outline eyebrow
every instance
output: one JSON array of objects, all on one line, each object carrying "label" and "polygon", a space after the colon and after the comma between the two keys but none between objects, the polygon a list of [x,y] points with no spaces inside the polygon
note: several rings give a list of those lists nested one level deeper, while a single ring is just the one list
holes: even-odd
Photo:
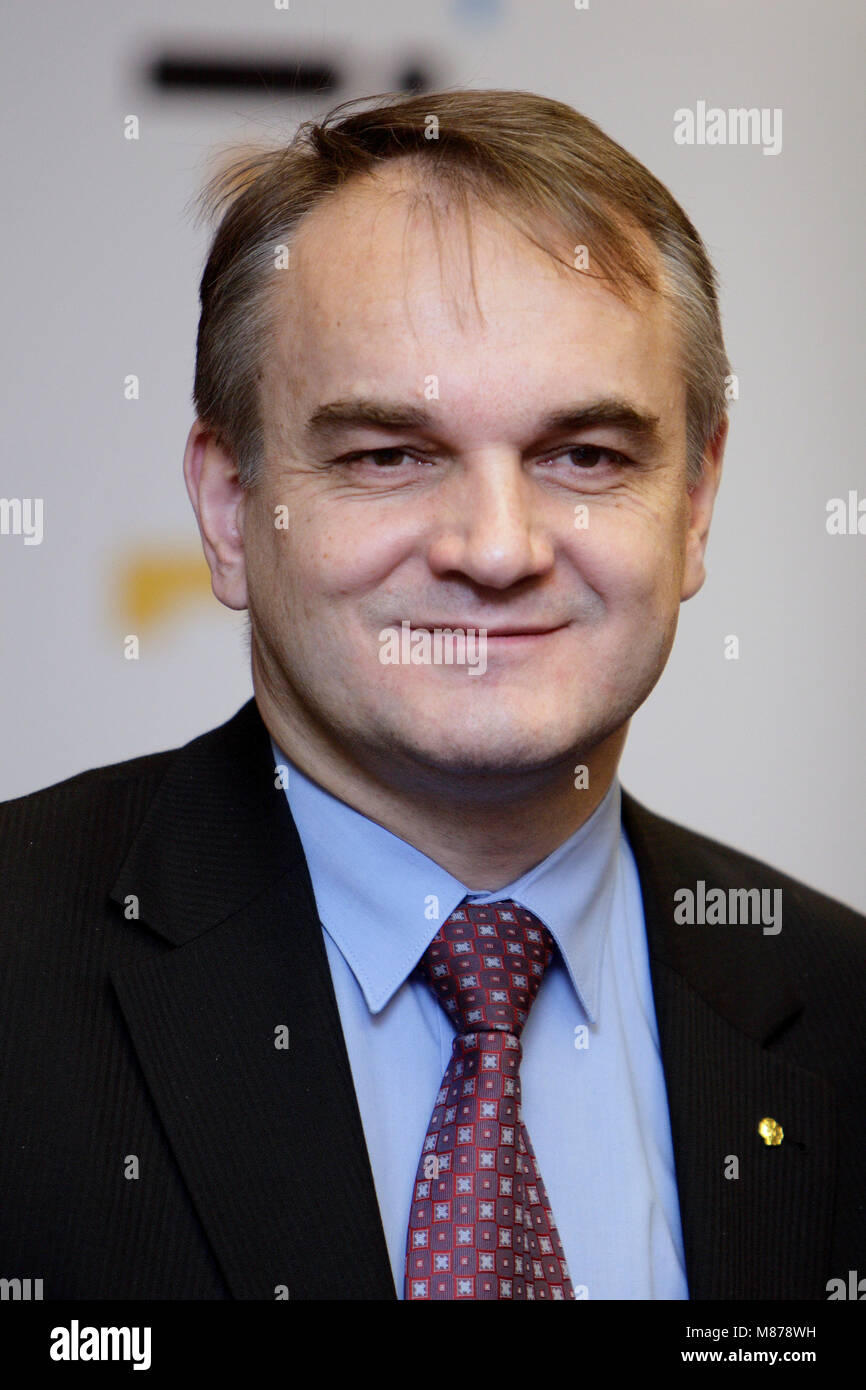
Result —
[{"label": "eyebrow", "polygon": [[[348,397],[326,403],[316,408],[306,424],[305,432],[310,439],[325,440],[351,429],[368,428],[394,432],[416,429],[435,433],[436,423],[432,415],[423,407],[362,397]],[[616,397],[606,397],[566,406],[543,417],[538,424],[538,436],[601,427],[615,428],[647,448],[658,448],[660,444],[659,417],[636,407],[626,400]]]}]

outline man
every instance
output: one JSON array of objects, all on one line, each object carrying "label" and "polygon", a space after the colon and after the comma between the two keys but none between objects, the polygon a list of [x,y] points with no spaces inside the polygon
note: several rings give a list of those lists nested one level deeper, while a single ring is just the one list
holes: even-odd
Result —
[{"label": "man", "polygon": [[666,190],[629,155],[570,107],[525,93],[458,91],[399,99],[304,126],[288,148],[236,162],[207,191],[222,216],[202,280],[193,424],[183,465],[217,599],[249,614],[254,698],[226,724],[182,748],[87,772],[3,807],[3,1077],[7,1118],[2,1177],[3,1272],[42,1277],[47,1298],[348,1299],[818,1299],[866,1255],[861,1004],[866,962],[864,918],[767,866],[654,815],[621,790],[616,773],[630,718],[658,680],[674,640],[679,604],[698,591],[725,441],[725,358],[712,271],[697,233]]}]

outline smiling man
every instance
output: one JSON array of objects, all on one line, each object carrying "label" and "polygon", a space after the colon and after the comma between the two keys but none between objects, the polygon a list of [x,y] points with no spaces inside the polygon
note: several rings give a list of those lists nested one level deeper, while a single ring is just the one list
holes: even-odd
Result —
[{"label": "smiling man", "polygon": [[[682,604],[699,590],[725,441],[725,356],[712,270],[696,231],[666,190],[636,161],[572,108],[524,92],[458,91],[387,100],[304,126],[286,148],[241,158],[214,179],[205,200],[221,217],[202,280],[193,423],[183,465],[217,599],[249,614],[254,698],[226,725],[177,750],[90,772],[2,808],[17,936],[4,977],[22,992],[17,1039],[6,1042],[22,1075],[37,1066],[42,1098],[32,1112],[26,1083],[6,1083],[29,1158],[6,1152],[5,1267],[43,1276],[47,1297],[550,1300],[822,1297],[864,1252],[862,1029],[855,1024],[866,959],[864,919],[772,868],[655,816],[622,791],[616,773],[631,717],[662,675]],[[64,1066],[22,1059],[28,1036],[62,1035]],[[72,849],[57,864],[60,825]]]},{"label": "smiling man", "polygon": [[[470,886],[502,887],[536,864],[587,819],[610,786],[631,715],[659,679],[673,640],[680,601],[698,590],[725,426],[707,444],[701,478],[687,491],[686,393],[671,310],[664,297],[640,286],[626,304],[604,282],[568,267],[573,247],[563,233],[556,248],[566,265],[526,239],[504,214],[474,206],[470,235],[435,183],[437,162],[407,156],[354,180],[307,215],[293,239],[290,268],[275,274],[272,349],[262,361],[264,445],[261,482],[249,491],[238,478],[235,454],[200,417],[191,431],[185,467],[218,599],[250,611],[256,703],[274,739],[303,771],[356,809],[416,845]],[[485,679],[472,681],[454,664],[382,664],[380,634],[404,623],[413,631],[478,630],[487,638]],[[588,788],[575,795],[575,759],[588,768]]]}]

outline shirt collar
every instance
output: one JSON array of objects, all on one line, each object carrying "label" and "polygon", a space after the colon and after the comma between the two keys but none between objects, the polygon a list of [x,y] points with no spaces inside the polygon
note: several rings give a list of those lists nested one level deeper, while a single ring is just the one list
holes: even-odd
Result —
[{"label": "shirt collar", "polygon": [[533,869],[496,892],[475,893],[419,850],[346,804],[301,772],[271,739],[275,762],[289,768],[286,796],[305,853],[322,926],[336,944],[353,973],[373,1015],[382,1010],[411,973],[440,926],[465,897],[480,905],[511,898],[539,917],[555,939],[579,999],[590,1022],[597,1021],[604,942],[612,907],[621,835],[621,787],[616,776],[598,807],[583,825]]}]

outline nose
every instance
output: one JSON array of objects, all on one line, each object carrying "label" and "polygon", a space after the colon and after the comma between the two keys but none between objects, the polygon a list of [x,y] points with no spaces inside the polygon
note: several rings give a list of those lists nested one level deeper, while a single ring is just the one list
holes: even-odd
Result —
[{"label": "nose", "polygon": [[554,548],[548,527],[542,522],[540,497],[523,471],[518,457],[503,452],[472,457],[450,487],[434,504],[436,511],[427,558],[433,571],[440,577],[456,571],[481,586],[502,590],[524,579],[546,573],[554,562]]}]

